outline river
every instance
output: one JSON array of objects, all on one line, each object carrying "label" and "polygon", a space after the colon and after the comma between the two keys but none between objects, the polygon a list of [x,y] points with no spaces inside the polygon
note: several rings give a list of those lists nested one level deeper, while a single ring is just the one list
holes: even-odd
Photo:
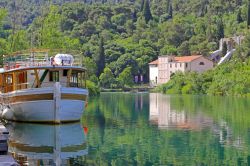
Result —
[{"label": "river", "polygon": [[245,98],[202,96],[191,96],[167,95],[152,93],[103,93],[98,97],[93,97],[89,99],[87,110],[84,112],[81,123],[52,126],[48,125],[22,124],[11,123],[7,127],[10,131],[10,139],[9,152],[16,156],[20,162],[38,165],[138,165],[246,165],[250,165],[250,104],[249,99]]}]

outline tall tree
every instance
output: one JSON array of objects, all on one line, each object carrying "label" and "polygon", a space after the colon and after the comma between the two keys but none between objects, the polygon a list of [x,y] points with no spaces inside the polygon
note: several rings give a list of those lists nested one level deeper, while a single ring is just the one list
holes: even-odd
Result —
[{"label": "tall tree", "polygon": [[242,0],[236,0],[236,4],[237,6],[241,6],[242,4]]},{"label": "tall tree", "polygon": [[140,12],[141,11],[143,11],[144,5],[144,0],[141,0]]},{"label": "tall tree", "polygon": [[243,22],[243,20],[241,16],[241,10],[240,8],[237,14],[237,22],[239,23]]},{"label": "tall tree", "polygon": [[217,22],[217,36],[216,34],[217,40],[221,40],[219,39],[224,38],[224,27],[222,19],[219,19]]},{"label": "tall tree", "polygon": [[105,52],[104,48],[104,44],[103,37],[100,37],[99,48],[98,55],[96,59],[97,69],[97,76],[99,77],[103,71],[105,67],[105,55],[104,50]]},{"label": "tall tree", "polygon": [[145,0],[143,9],[143,13],[146,23],[148,23],[148,21],[152,19],[152,16],[149,3],[149,0]]},{"label": "tall tree", "polygon": [[132,19],[134,23],[135,22],[137,21],[137,12],[134,8],[132,15]]},{"label": "tall tree", "polygon": [[222,49],[222,56],[225,56],[227,52],[227,43],[225,42],[223,42]]},{"label": "tall tree", "polygon": [[172,1],[169,1],[169,5],[168,12],[169,19],[172,19],[173,15]]},{"label": "tall tree", "polygon": [[250,0],[248,0],[248,8],[247,21],[247,26],[249,29],[250,23]]},{"label": "tall tree", "polygon": [[105,67],[104,71],[100,76],[99,78],[101,86],[107,88],[112,88],[112,84],[114,84],[115,80],[115,78],[111,70],[109,69],[111,68]]},{"label": "tall tree", "polygon": [[133,85],[133,80],[131,70],[133,69],[130,67],[128,67],[124,69],[119,75],[117,79],[117,80],[122,88],[126,87],[124,86],[129,86],[129,87]]}]

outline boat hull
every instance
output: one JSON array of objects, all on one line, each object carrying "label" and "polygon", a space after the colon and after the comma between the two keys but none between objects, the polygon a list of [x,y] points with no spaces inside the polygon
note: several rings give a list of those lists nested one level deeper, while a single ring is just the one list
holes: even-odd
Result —
[{"label": "boat hull", "polygon": [[9,100],[9,108],[4,110],[2,114],[2,118],[13,121],[33,122],[48,123],[61,123],[66,122],[79,121],[84,111],[87,100],[88,91],[85,89],[60,87],[58,92],[53,88],[45,88],[47,89],[42,88],[30,89],[19,91],[13,92],[9,94],[6,94],[5,98]]},{"label": "boat hull", "polygon": [[83,128],[80,123],[74,123],[58,125],[35,124],[25,123],[9,123],[5,125],[9,132],[9,147],[8,151],[13,154],[16,159],[20,159],[19,156],[25,157],[27,162],[31,165],[40,165],[38,161],[43,161],[44,165],[55,165],[53,164],[45,164],[52,160],[57,165],[64,165],[63,163],[67,162],[70,158],[74,158],[88,154],[88,150],[87,146],[86,137]]}]

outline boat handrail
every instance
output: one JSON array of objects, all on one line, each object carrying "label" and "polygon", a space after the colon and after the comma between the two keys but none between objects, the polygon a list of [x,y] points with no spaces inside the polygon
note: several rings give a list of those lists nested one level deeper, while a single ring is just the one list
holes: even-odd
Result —
[{"label": "boat handrail", "polygon": [[[3,86],[0,88],[2,93],[11,92],[11,91],[27,89],[38,88],[40,88],[53,87],[55,82],[41,82],[41,87],[39,87],[35,84],[37,83],[27,82],[26,83],[22,83],[13,85],[13,84]],[[86,83],[85,81],[81,81],[77,83],[69,82],[69,83],[64,81],[60,81],[61,86],[64,87],[71,87],[82,88],[86,88]],[[49,86],[50,85],[52,86]]]},{"label": "boat handrail", "polygon": [[[62,59],[60,64],[55,64],[55,63],[54,59],[57,54],[49,55],[49,53],[47,52],[30,52],[30,54],[24,53],[22,55],[22,53],[11,55],[4,55],[3,58],[3,65],[5,70],[9,70],[18,68],[23,67],[28,67],[47,66],[51,66],[55,65],[60,66],[70,66],[83,67],[82,64],[82,55],[79,54],[69,55],[73,57],[73,60],[68,63]],[[65,55],[67,54],[63,54],[61,55]]]}]

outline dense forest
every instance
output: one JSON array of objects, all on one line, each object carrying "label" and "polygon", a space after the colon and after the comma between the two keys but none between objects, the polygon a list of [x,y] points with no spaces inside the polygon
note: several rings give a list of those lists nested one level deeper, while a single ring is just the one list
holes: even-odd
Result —
[{"label": "dense forest", "polygon": [[[94,90],[97,85],[106,88],[118,88],[122,87],[133,86],[133,78],[137,75],[143,75],[145,84],[148,82],[148,63],[156,58],[160,55],[182,55],[201,54],[205,56],[209,56],[210,52],[217,49],[220,38],[238,35],[249,35],[247,25],[250,25],[249,8],[248,0],[237,0],[233,1],[221,0],[216,0],[212,1],[206,0],[129,0],[52,0],[48,1],[44,0],[1,0],[0,5],[0,54],[7,54],[14,51],[32,48],[61,48],[75,50],[79,50],[84,57],[84,65],[88,68],[89,78],[88,85],[90,89]],[[214,90],[213,87],[217,88],[217,84],[213,86],[212,82],[219,80],[228,79],[232,85],[242,81],[230,80],[243,71],[246,75],[242,74],[242,80],[249,80],[249,64],[248,57],[250,53],[249,47],[250,41],[248,36],[243,47],[235,54],[234,61],[217,68],[211,72],[206,73],[208,80],[203,80],[202,85],[206,88],[201,90],[200,86],[195,91],[196,86],[191,80],[192,86],[185,82],[180,83],[180,87],[169,86],[170,83],[161,88],[166,92],[170,90],[174,93],[198,93],[227,94],[227,90]],[[242,83],[236,92],[248,93],[250,85],[246,83]],[[189,77],[192,73],[187,75],[177,74],[173,81],[179,78]],[[227,81],[219,84],[223,89],[225,83],[230,89],[230,85]],[[224,74],[232,70],[237,70],[231,74]],[[194,82],[200,82],[199,79]]]}]

